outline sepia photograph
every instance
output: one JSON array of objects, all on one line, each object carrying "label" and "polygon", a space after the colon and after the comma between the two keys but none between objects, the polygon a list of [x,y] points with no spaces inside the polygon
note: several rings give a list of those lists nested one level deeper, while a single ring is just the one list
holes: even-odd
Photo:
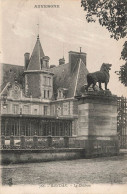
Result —
[{"label": "sepia photograph", "polygon": [[127,14],[127,0],[0,0],[0,113],[0,194],[12,193],[23,194],[50,193],[55,194],[60,193],[103,194],[107,193],[112,194],[122,194],[126,193],[127,187]]}]

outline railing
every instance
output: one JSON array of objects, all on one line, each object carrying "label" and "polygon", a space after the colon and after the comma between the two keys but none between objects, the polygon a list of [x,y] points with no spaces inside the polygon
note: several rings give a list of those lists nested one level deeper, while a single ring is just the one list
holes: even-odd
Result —
[{"label": "railing", "polygon": [[127,149],[127,135],[121,135],[119,136],[120,148],[123,149]]},{"label": "railing", "polygon": [[38,135],[30,136],[23,136],[25,135],[19,136],[14,136],[12,135],[9,137],[2,135],[1,138],[1,149],[5,150],[10,149],[33,149],[37,149],[39,150],[51,148],[51,149],[62,148],[82,148],[92,153],[93,151],[95,155],[96,154],[107,153],[112,153],[113,150],[119,150],[118,139],[116,136],[108,136],[104,137],[100,136],[84,136],[80,137],[66,136],[36,136]]},{"label": "railing", "polygon": [[117,113],[118,111],[117,120],[117,130],[119,134],[120,138],[119,136],[120,142],[120,148],[123,149],[127,149],[127,98],[121,97],[119,97],[117,101]]},{"label": "railing", "polygon": [[13,136],[13,135],[9,137],[10,136],[6,136],[2,135],[1,138],[1,149],[37,149],[54,148],[63,148],[74,147],[75,143],[76,137],[63,136],[59,137],[61,136],[36,136],[38,135],[30,136]]}]

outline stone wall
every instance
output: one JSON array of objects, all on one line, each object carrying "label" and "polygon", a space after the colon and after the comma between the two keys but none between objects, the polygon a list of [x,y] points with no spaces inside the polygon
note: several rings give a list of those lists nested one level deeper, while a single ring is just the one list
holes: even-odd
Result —
[{"label": "stone wall", "polygon": [[36,150],[1,150],[1,163],[7,164],[12,163],[18,163],[35,162],[41,162],[57,160],[64,160],[77,159],[84,158],[85,156],[85,150],[81,148],[75,149],[68,149],[64,148],[66,149],[54,149]]}]

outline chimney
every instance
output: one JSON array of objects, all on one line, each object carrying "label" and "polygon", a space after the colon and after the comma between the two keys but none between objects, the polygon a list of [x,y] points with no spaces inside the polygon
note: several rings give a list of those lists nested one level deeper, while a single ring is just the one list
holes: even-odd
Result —
[{"label": "chimney", "polygon": [[25,69],[26,71],[30,60],[30,53],[25,53],[24,56],[24,61]]},{"label": "chimney", "polygon": [[61,65],[65,64],[65,60],[64,57],[61,59],[59,59],[59,65]]},{"label": "chimney", "polygon": [[48,56],[44,56],[43,59],[43,67],[48,68],[49,68],[49,62],[50,58]]},{"label": "chimney", "polygon": [[79,59],[83,59],[82,60],[86,67],[86,53],[81,52],[81,50],[80,48],[80,52],[76,52],[72,51],[69,52],[69,58],[70,72],[72,72]]}]

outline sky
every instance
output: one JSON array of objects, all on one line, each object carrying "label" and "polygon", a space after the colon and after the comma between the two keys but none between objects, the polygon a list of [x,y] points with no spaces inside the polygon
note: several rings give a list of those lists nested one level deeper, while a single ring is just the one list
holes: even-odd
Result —
[{"label": "sky", "polygon": [[[99,25],[98,21],[94,23],[87,23],[85,18],[86,14],[81,6],[80,0],[4,0],[0,0],[0,8],[1,6],[0,15],[0,22],[1,26],[0,37],[0,62],[18,65],[24,65],[24,53],[28,52],[31,54],[37,38],[38,32],[39,32],[40,39],[45,55],[50,57],[50,65],[54,64],[57,65],[60,58],[64,57],[66,62],[68,62],[68,51],[80,51],[80,47],[82,47],[82,52],[87,53],[87,68],[89,72],[93,72],[98,71],[103,63],[108,63],[112,64],[112,68],[110,72],[110,80],[108,86],[112,93],[119,96],[123,96],[127,97],[127,87],[124,87],[120,82],[114,71],[119,71],[120,65],[124,64],[124,61],[120,60],[120,56],[123,44],[126,39],[121,39],[117,41],[112,38],[110,38],[110,34],[106,28]],[[59,8],[36,8],[35,4],[36,5],[59,5]],[[38,27],[38,23],[39,25],[39,30]]]}]

